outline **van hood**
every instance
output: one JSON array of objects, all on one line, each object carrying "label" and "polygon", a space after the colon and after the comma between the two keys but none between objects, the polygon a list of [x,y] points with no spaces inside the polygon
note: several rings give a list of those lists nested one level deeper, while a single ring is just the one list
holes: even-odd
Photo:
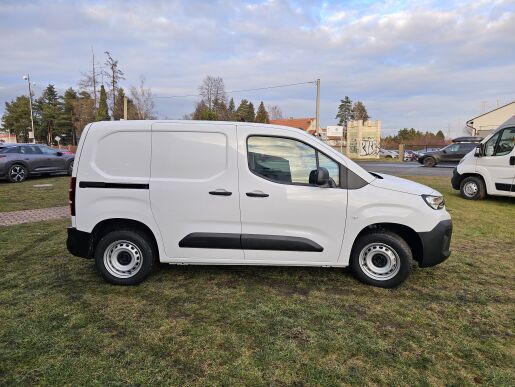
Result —
[{"label": "van hood", "polygon": [[416,195],[428,195],[432,194],[435,195],[439,195],[439,193],[433,189],[427,186],[405,179],[385,174],[374,173],[374,175],[380,176],[370,183],[370,184],[376,187],[386,189],[393,191],[401,192]]}]

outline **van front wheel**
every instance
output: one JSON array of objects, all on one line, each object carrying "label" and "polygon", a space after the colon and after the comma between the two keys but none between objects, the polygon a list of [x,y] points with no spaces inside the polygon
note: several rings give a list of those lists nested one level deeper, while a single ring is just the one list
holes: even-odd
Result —
[{"label": "van front wheel", "polygon": [[125,229],[110,232],[103,236],[98,243],[95,249],[95,264],[98,270],[105,280],[113,284],[120,285],[135,285],[143,281],[148,275],[152,269],[156,255],[152,246],[145,234],[133,230]]},{"label": "van front wheel", "polygon": [[392,288],[398,286],[409,277],[411,269],[412,253],[407,243],[395,233],[385,230],[379,230],[361,236],[356,243],[351,254],[350,267],[356,278],[365,283],[384,288]]},{"label": "van front wheel", "polygon": [[464,179],[463,180],[460,185],[460,192],[462,197],[469,200],[477,200],[484,199],[486,195],[486,189],[483,180],[480,178],[475,176],[471,176]]}]

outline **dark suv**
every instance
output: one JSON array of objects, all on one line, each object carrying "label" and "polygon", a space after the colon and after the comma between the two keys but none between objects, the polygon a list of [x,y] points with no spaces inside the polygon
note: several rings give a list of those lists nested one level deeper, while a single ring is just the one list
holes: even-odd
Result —
[{"label": "dark suv", "polygon": [[61,152],[45,145],[33,144],[0,144],[0,178],[4,178],[13,183],[25,181],[29,175],[39,175],[65,172],[71,175],[75,155]]},{"label": "dark suv", "polygon": [[439,163],[458,163],[465,155],[478,146],[478,142],[474,141],[474,142],[469,141],[465,142],[457,142],[456,138],[455,142],[439,150],[420,154],[417,160],[421,164],[427,167],[433,167]]}]

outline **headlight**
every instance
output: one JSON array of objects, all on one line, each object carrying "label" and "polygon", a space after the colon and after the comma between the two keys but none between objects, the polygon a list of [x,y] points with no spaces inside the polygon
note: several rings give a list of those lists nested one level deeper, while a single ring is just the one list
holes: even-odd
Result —
[{"label": "headlight", "polygon": [[432,209],[437,210],[444,208],[445,204],[445,202],[443,196],[423,195],[422,196],[422,197],[428,206],[430,206]]}]

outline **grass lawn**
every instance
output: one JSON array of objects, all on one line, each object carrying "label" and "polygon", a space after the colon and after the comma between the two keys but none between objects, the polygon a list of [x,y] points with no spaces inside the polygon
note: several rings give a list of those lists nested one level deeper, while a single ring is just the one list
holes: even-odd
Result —
[{"label": "grass lawn", "polygon": [[477,202],[462,200],[450,187],[449,178],[427,178],[415,178],[444,192],[454,223],[453,254],[449,260],[434,268],[415,269],[409,280],[398,289],[385,290],[363,285],[352,278],[346,270],[322,268],[227,267],[163,266],[138,287],[119,287],[108,285],[94,272],[93,262],[70,256],[65,249],[66,220],[0,228],[0,262],[2,266],[0,289],[0,385],[166,384],[181,385],[328,385],[351,384],[416,385],[513,385],[515,380],[515,228],[515,201],[507,199],[493,199]]},{"label": "grass lawn", "polygon": [[[52,177],[39,177],[31,178],[21,183],[9,183],[5,181],[0,181],[0,212],[14,211],[21,210],[50,207],[59,206],[64,206],[68,204],[68,191],[70,179],[69,176],[54,176]],[[33,186],[41,184],[52,184],[52,187],[41,187],[37,188]]]}]

